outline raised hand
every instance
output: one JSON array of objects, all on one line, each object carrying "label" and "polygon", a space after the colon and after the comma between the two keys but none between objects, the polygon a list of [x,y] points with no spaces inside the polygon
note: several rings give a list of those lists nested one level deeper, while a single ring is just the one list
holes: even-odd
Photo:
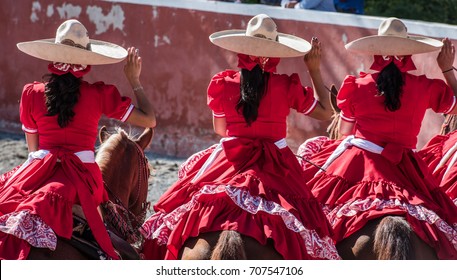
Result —
[{"label": "raised hand", "polygon": [[139,51],[138,49],[134,47],[130,47],[129,49],[128,47],[128,54],[124,68],[124,72],[126,77],[133,88],[137,88],[137,87],[141,86],[140,80],[140,76],[142,67],[142,61],[140,56],[139,55]]},{"label": "raised hand", "polygon": [[443,44],[443,47],[442,47],[440,52],[437,57],[437,62],[441,70],[444,72],[450,71],[454,69],[453,66],[454,61],[455,57],[455,48],[450,39],[446,38],[442,40]]},{"label": "raised hand", "polygon": [[304,57],[304,61],[310,71],[316,70],[320,70],[321,56],[322,52],[321,43],[317,38],[318,37],[313,37],[311,41],[312,48],[311,49]]}]

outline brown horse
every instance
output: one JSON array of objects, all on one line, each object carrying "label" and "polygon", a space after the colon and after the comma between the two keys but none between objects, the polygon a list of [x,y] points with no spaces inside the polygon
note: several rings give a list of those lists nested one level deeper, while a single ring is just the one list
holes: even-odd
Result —
[{"label": "brown horse", "polygon": [[[135,140],[128,136],[126,132],[119,128],[115,134],[108,133],[106,127],[101,127],[99,137],[101,144],[97,152],[96,161],[102,173],[105,187],[108,193],[110,201],[101,205],[99,209],[102,215],[115,248],[122,259],[140,259],[139,254],[135,248],[142,240],[138,229],[144,221],[149,204],[147,201],[148,179],[150,172],[148,161],[144,154],[144,149],[150,144],[153,134],[153,130],[148,128]],[[97,252],[97,245],[74,234],[71,240],[64,239],[59,237],[55,252],[48,249],[32,247],[28,259],[99,259],[100,257]],[[84,221],[81,217],[81,209],[77,205],[74,209],[74,218],[82,222],[79,226],[84,227]]]},{"label": "brown horse", "polygon": [[401,216],[384,216],[380,218],[368,221],[365,226],[351,235],[336,244],[338,252],[343,259],[356,260],[437,260],[436,252],[427,244],[418,237],[411,228],[408,222]]},{"label": "brown horse", "polygon": [[178,258],[184,260],[241,260],[245,259],[258,260],[279,260],[284,258],[275,250],[272,240],[265,245],[263,245],[253,238],[241,234],[232,230],[226,230],[224,231],[219,231],[202,233],[198,236],[187,239],[180,250]]},{"label": "brown horse", "polygon": [[[338,252],[343,259],[373,260],[377,259],[380,260],[433,259],[437,259],[435,251],[415,234],[403,216],[385,216],[370,221],[362,228],[348,237],[336,244]],[[332,121],[326,130],[330,139],[334,140],[342,138],[339,131],[340,110],[337,105],[336,99],[338,91],[333,84],[329,90],[330,94],[330,99],[333,111]],[[454,115],[449,115],[446,122],[447,126],[443,125],[443,129],[450,126],[457,128],[457,123],[456,118],[452,117]]]}]

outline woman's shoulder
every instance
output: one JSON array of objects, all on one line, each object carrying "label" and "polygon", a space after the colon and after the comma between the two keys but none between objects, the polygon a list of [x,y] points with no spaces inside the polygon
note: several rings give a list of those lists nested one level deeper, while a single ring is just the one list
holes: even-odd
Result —
[{"label": "woman's shoulder", "polygon": [[213,76],[212,81],[228,81],[228,82],[239,79],[240,73],[239,75],[239,71],[228,69],[229,70],[222,71],[218,73]]},{"label": "woman's shoulder", "polygon": [[283,73],[271,73],[270,77],[273,78],[287,80],[296,81],[300,81],[300,78],[298,73],[285,74]]},{"label": "woman's shoulder", "polygon": [[430,78],[425,75],[415,75],[408,73],[407,73],[405,81],[405,85],[409,88],[420,89],[422,92],[429,91],[432,93],[442,91],[440,90],[445,90],[449,87],[444,80],[437,78]]},{"label": "woman's shoulder", "polygon": [[113,90],[117,90],[117,88],[116,86],[112,84],[108,84],[102,81],[98,81],[96,82],[90,83],[86,81],[82,81],[81,84],[81,88],[89,90],[94,91],[101,93],[108,92],[112,92]]},{"label": "woman's shoulder", "polygon": [[40,93],[44,93],[45,84],[41,82],[33,81],[35,82],[25,84],[23,88],[23,95],[30,95]]}]

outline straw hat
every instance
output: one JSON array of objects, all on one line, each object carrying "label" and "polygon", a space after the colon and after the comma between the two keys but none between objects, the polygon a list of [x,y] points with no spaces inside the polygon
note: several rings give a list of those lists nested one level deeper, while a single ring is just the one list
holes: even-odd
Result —
[{"label": "straw hat", "polygon": [[409,55],[436,51],[440,49],[443,44],[441,41],[429,38],[416,36],[409,36],[405,24],[397,18],[388,18],[380,24],[378,31],[378,35],[363,37],[353,41],[345,45],[346,49],[353,52],[375,55]]},{"label": "straw hat", "polygon": [[301,38],[295,36],[277,32],[277,27],[274,21],[268,16],[264,14],[259,14],[251,19],[248,23],[246,30],[229,30],[217,32],[210,35],[209,38],[212,43],[222,48],[238,53],[262,57],[293,57],[302,56],[311,50],[311,44],[307,41]]},{"label": "straw hat", "polygon": [[70,19],[61,24],[57,30],[55,38],[23,42],[17,44],[18,49],[27,54],[37,58],[49,61],[73,64],[92,65],[110,64],[120,62],[126,57],[128,53],[123,47],[107,42],[89,39],[88,32],[86,28],[78,21],[74,19]]}]

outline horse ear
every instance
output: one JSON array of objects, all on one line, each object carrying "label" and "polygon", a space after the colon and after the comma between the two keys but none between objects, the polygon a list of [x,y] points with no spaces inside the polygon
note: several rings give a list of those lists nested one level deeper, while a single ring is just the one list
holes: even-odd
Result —
[{"label": "horse ear", "polygon": [[149,146],[150,142],[151,143],[154,132],[155,131],[151,128],[146,128],[139,138],[136,141],[137,144],[144,149]]},{"label": "horse ear", "polygon": [[331,103],[332,108],[334,112],[338,113],[342,112],[341,111],[337,105],[337,99],[338,91],[335,85],[333,84],[332,84],[329,95]]},{"label": "horse ear", "polygon": [[110,136],[110,134],[109,134],[107,129],[106,126],[102,126],[99,132],[99,139],[101,143],[105,142]]}]

